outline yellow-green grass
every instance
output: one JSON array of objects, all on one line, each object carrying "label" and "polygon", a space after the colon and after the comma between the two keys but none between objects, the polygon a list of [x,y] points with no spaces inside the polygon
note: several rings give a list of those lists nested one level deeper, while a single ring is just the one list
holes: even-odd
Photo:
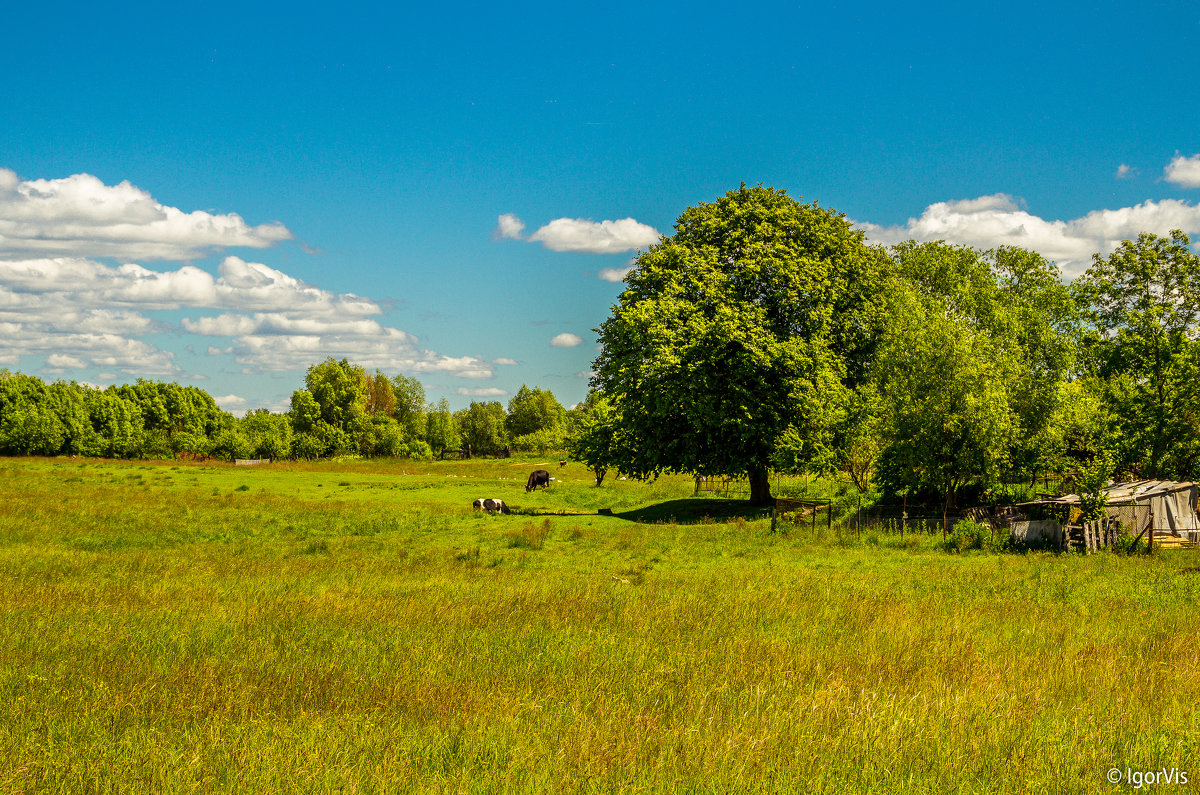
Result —
[{"label": "yellow-green grass", "polygon": [[[1195,752],[1200,735],[1200,558],[1185,550],[1152,557],[947,554],[936,537],[769,531],[769,519],[713,501],[690,501],[691,480],[614,481],[597,490],[579,466],[546,466],[559,480],[550,490],[525,494],[524,477],[542,458],[521,461],[353,462],[242,468],[218,465],[0,459],[0,779],[2,791],[727,792],[1109,792],[1108,769],[1189,770],[1189,790],[1200,778]],[[471,500],[499,496],[520,510],[506,517],[477,514]]]}]

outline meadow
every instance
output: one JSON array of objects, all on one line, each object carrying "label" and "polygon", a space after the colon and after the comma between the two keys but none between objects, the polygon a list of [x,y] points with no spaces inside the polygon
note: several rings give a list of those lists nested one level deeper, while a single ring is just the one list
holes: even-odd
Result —
[{"label": "meadow", "polygon": [[[1199,783],[1200,556],[1188,549],[1143,556],[945,551],[940,535],[845,533],[800,525],[771,533],[769,518],[732,500],[693,499],[691,479],[667,476],[652,483],[608,480],[598,489],[580,465],[547,466],[558,479],[549,490],[525,494],[525,477],[540,460],[333,462],[242,468],[218,464],[0,458],[0,777],[2,792],[864,792],[1112,792],[1108,771],[1184,771],[1187,792]],[[491,495],[518,509],[505,517],[475,513],[470,502]]]}]

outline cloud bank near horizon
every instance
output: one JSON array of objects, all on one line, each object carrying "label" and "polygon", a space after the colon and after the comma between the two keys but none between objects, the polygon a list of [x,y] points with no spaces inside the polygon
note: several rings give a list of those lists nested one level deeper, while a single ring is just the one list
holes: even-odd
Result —
[{"label": "cloud bank near horizon", "polygon": [[[348,358],[365,367],[481,379],[493,377],[492,365],[474,356],[452,357],[421,348],[415,336],[374,319],[384,311],[377,301],[350,293],[337,293],[311,285],[264,264],[229,255],[220,262],[216,276],[192,264],[162,271],[131,263],[107,265],[99,258],[188,260],[232,247],[265,248],[293,236],[282,224],[247,225],[237,214],[188,213],[163,205],[127,181],[110,187],[87,173],[56,180],[20,180],[14,172],[0,168],[0,366],[17,366],[22,356],[45,356],[48,375],[93,368],[102,372],[101,381],[116,377],[115,373],[153,377],[205,378],[184,373],[172,352],[159,348],[144,337],[181,333],[221,338],[206,346],[209,356],[232,356],[244,373],[302,370],[325,357]],[[176,325],[148,314],[166,310],[186,312]]]},{"label": "cloud bank near horizon", "polygon": [[865,222],[855,222],[855,227],[864,231],[871,242],[890,246],[906,240],[929,241],[940,240],[985,249],[1008,245],[1030,249],[1057,263],[1065,278],[1071,279],[1081,274],[1089,265],[1094,254],[1105,256],[1117,248],[1123,240],[1134,239],[1142,232],[1164,235],[1177,228],[1193,236],[1200,233],[1200,206],[1176,199],[1148,200],[1132,207],[1092,211],[1080,218],[1065,221],[1044,219],[1023,208],[1019,199],[1003,193],[970,199],[932,203],[918,216],[901,225],[883,226]]}]

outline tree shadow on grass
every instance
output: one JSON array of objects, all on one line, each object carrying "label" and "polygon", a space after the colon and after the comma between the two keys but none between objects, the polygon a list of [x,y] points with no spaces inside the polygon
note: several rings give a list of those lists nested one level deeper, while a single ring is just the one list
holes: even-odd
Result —
[{"label": "tree shadow on grass", "polygon": [[668,522],[678,524],[691,524],[700,523],[705,520],[726,520],[738,517],[748,520],[756,520],[770,517],[771,510],[769,506],[753,506],[746,500],[720,499],[676,499],[611,514],[615,517],[631,521],[646,523]]}]

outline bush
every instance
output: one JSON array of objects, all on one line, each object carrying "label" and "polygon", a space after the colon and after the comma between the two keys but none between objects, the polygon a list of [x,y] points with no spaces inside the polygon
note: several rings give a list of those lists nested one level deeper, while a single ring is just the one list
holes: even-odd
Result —
[{"label": "bush", "polygon": [[956,552],[963,552],[967,550],[979,550],[991,547],[992,528],[971,520],[961,520],[955,524],[946,542],[946,550]]},{"label": "bush", "polygon": [[401,455],[411,459],[424,460],[432,459],[433,455],[429,444],[422,440],[418,439],[413,439],[408,441],[402,450]]}]

